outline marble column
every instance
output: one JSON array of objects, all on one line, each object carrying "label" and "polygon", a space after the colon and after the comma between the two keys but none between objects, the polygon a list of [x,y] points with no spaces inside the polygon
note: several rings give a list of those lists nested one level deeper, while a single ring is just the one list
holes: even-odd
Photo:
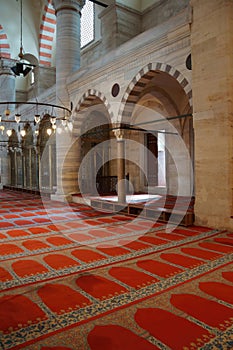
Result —
[{"label": "marble column", "polygon": [[[15,76],[10,67],[12,66],[12,61],[6,58],[1,58],[0,61],[0,102],[5,102],[9,101],[10,102],[15,101]],[[10,176],[8,162],[8,156],[6,150],[0,150],[1,167],[0,172],[1,176],[0,185],[0,189],[4,185],[10,184]],[[5,105],[0,105],[0,115],[2,115],[2,119],[7,119],[3,112],[7,109],[7,105],[3,104]],[[1,133],[1,141],[5,141],[9,140],[6,134],[6,128],[4,131],[0,131]],[[14,105],[8,105],[8,110],[13,111],[15,107]]]},{"label": "marble column", "polygon": [[[66,85],[67,77],[80,68],[80,24],[81,10],[85,3],[85,0],[53,0],[53,5],[55,9],[57,19],[56,36],[56,94],[57,104],[64,106],[70,110],[71,103]],[[78,147],[79,143],[75,142],[75,138],[72,132],[72,130],[67,127],[61,127],[62,133],[56,135],[56,142],[57,186],[56,194],[51,197],[57,200],[62,200],[69,197],[70,194],[78,191],[78,155],[80,151]],[[61,111],[59,117],[68,117]]]},{"label": "marble column", "polygon": [[17,158],[17,150],[18,149],[14,148],[14,172],[15,170],[14,175],[14,186],[16,186],[17,188],[18,182],[18,173]]},{"label": "marble column", "polygon": [[2,160],[1,162],[2,158],[1,156],[0,158],[0,191],[3,187],[2,182],[1,180],[2,174],[1,167],[2,169]]},{"label": "marble column", "polygon": [[49,144],[48,149],[48,158],[49,166],[48,164],[49,168],[49,189],[51,193],[53,190],[53,172],[52,155],[52,146],[53,145]]},{"label": "marble column", "polygon": [[32,189],[32,180],[33,176],[32,171],[32,146],[31,148],[30,146],[28,155],[29,157],[29,189]]},{"label": "marble column", "polygon": [[233,229],[233,102],[232,98],[233,94],[232,76],[233,68],[233,0],[192,0],[191,4],[193,8],[193,20],[191,26],[192,81],[193,89],[193,101],[195,140],[195,185],[196,189],[195,212],[196,224],[203,225],[219,229],[224,228]]},{"label": "marble column", "polygon": [[[0,102],[4,102],[8,101],[10,102],[15,101],[15,76],[13,72],[10,67],[12,66],[12,61],[9,60],[1,57],[0,62],[0,92],[1,90],[0,98]],[[0,105],[0,114],[4,115],[4,111],[6,110],[7,106],[5,105]],[[15,105],[10,105],[9,104],[8,109],[12,111],[15,109]]]},{"label": "marble column", "polygon": [[114,130],[114,131],[117,141],[117,168],[118,180],[117,184],[118,200],[119,203],[126,203],[126,189],[125,168],[125,141],[123,137],[123,131],[119,129]]},{"label": "marble column", "polygon": [[81,10],[85,3],[85,0],[53,0],[53,5],[55,9],[56,17],[57,21],[56,30],[56,92],[57,102],[68,107],[70,106],[70,102],[68,92],[66,88],[66,80],[69,75],[79,69],[80,65],[80,26]]}]

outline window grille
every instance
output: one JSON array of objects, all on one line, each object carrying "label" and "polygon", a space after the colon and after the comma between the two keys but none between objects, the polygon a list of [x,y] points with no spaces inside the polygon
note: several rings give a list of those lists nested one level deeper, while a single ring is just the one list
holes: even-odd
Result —
[{"label": "window grille", "polygon": [[85,46],[94,40],[94,7],[92,2],[90,1],[86,1],[86,3],[83,8],[82,10],[81,23],[81,48]]}]

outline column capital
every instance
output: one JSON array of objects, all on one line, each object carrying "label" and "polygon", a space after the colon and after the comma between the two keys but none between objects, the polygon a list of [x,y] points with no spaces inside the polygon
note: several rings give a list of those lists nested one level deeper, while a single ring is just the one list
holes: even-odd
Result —
[{"label": "column capital", "polygon": [[81,11],[84,5],[86,0],[53,0],[52,3],[55,10],[55,13],[57,16],[58,12],[65,10],[73,11],[78,12],[81,16]]},{"label": "column capital", "polygon": [[118,142],[119,141],[123,141],[124,139],[124,130],[123,130],[119,128],[115,129],[114,128],[113,132]]},{"label": "column capital", "polygon": [[14,61],[12,59],[2,58],[0,60],[0,75],[2,75],[2,74],[15,76],[15,75],[11,69],[11,68],[14,63]]}]

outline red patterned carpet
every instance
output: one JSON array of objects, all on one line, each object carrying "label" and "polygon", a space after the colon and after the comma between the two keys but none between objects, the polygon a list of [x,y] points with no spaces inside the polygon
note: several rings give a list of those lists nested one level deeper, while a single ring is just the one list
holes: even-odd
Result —
[{"label": "red patterned carpet", "polygon": [[233,349],[233,334],[232,330],[233,316],[233,233],[194,226],[187,228],[177,227],[171,232],[166,232],[166,226],[140,217],[135,218],[119,214],[109,214],[98,212],[85,205],[54,202],[34,195],[4,190],[0,192],[0,276],[1,286],[0,309],[0,349],[55,350],[134,350],[179,349],[185,350],[204,349]]}]

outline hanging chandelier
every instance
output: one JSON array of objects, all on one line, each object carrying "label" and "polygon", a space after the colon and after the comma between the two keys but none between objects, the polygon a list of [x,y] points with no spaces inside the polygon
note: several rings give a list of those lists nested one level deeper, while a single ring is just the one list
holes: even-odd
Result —
[{"label": "hanging chandelier", "polygon": [[[12,130],[8,128],[8,124],[15,124],[19,126],[21,124],[31,123],[35,125],[35,126],[39,124],[42,120],[43,116],[46,114],[50,116],[51,130],[52,132],[48,131],[48,135],[55,131],[56,127],[57,121],[61,121],[61,125],[64,127],[69,126],[69,128],[72,123],[71,117],[72,111],[72,103],[71,105],[71,109],[66,108],[66,107],[54,104],[30,101],[3,101],[5,102],[0,102],[0,106],[5,105],[6,107],[4,113],[4,115],[0,115],[0,132],[3,134],[5,130],[8,137],[11,136]],[[10,105],[17,105],[17,109],[19,109],[19,105],[30,105],[35,106],[36,111],[34,115],[34,118],[30,117],[30,118],[23,116],[17,111],[14,115],[14,119],[10,117],[11,112],[9,108]],[[38,108],[42,108],[48,107],[41,115],[38,112]],[[57,117],[58,113],[58,110],[62,111],[63,116]],[[25,136],[22,134],[23,130],[20,131],[21,136]],[[49,108],[52,110],[49,113]]]},{"label": "hanging chandelier", "polygon": [[[0,113],[0,135],[6,134],[9,138],[12,134],[13,129],[19,132],[22,137],[26,136],[24,128],[20,128],[20,124],[24,125],[28,123],[33,123],[35,127],[41,122],[45,114],[50,117],[51,128],[48,129],[47,132],[49,136],[56,130],[56,124],[57,120],[60,120],[62,126],[71,129],[71,124],[72,102],[71,105],[71,109],[64,107],[64,106],[47,103],[38,102],[36,96],[35,99],[37,101],[8,101],[0,102],[0,106],[6,106],[0,110],[2,112],[2,116]],[[18,58],[15,62],[15,65],[10,68],[16,77],[17,76],[23,75],[25,78],[35,65],[25,62],[24,58],[23,39],[23,9],[22,0],[16,0],[20,2],[20,45],[19,51]],[[34,117],[28,112],[23,113],[20,106],[25,106],[30,105],[35,106]],[[15,112],[13,116],[10,115],[14,112],[11,111],[15,108]],[[44,109],[43,113],[39,113],[38,110],[42,110]],[[34,131],[37,136],[38,133],[38,129]],[[58,110],[62,111],[62,113],[58,113]],[[12,124],[16,124],[12,129]],[[59,132],[59,128],[57,131]],[[61,117],[59,116],[64,115]]]},{"label": "hanging chandelier", "polygon": [[33,69],[31,68],[36,66],[34,65],[23,61],[24,56],[23,49],[23,34],[22,36],[23,30],[23,26],[22,21],[23,13],[22,0],[20,0],[20,47],[18,56],[20,60],[19,62],[16,62],[16,65],[12,67],[11,68],[11,69],[16,76],[20,76],[22,74],[24,77]]}]

